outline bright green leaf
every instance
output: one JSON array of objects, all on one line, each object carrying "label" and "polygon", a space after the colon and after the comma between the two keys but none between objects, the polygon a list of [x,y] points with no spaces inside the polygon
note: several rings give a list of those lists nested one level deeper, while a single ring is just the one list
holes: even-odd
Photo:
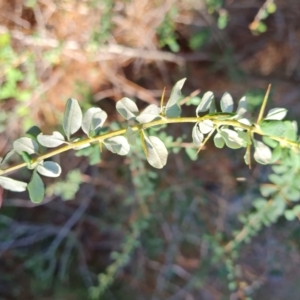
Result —
[{"label": "bright green leaf", "polygon": [[289,221],[291,221],[295,220],[297,216],[296,215],[294,211],[292,210],[285,210],[284,214],[285,218]]},{"label": "bright green leaf", "polygon": [[29,194],[30,198],[33,203],[41,203],[44,198],[45,191],[44,184],[41,178],[35,170],[32,175],[31,179],[27,187],[28,189]]},{"label": "bright green leaf", "polygon": [[16,192],[22,192],[26,190],[27,184],[27,183],[19,181],[6,177],[0,176],[0,184],[4,189]]},{"label": "bright green leaf", "polygon": [[65,109],[63,120],[63,127],[68,140],[70,140],[70,136],[79,130],[82,124],[82,112],[77,100],[70,98],[67,102]]},{"label": "bright green leaf", "polygon": [[135,102],[130,99],[126,97],[124,97],[119,101],[117,102],[116,107],[117,110],[122,116],[124,118],[127,120],[135,119],[139,112],[138,108]]}]

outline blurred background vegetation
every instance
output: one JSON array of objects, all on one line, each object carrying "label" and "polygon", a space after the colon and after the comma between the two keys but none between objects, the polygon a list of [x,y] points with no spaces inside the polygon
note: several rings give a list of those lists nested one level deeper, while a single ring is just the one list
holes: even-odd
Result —
[{"label": "blurred background vegetation", "polygon": [[[63,166],[63,178],[56,181],[46,179],[47,197],[39,207],[30,202],[26,193],[5,192],[0,218],[0,299],[88,299],[89,295],[103,299],[165,299],[172,300],[213,299],[299,299],[300,228],[298,219],[289,223],[281,217],[274,225],[254,231],[252,240],[243,230],[246,217],[253,211],[252,203],[259,195],[259,184],[266,182],[271,168],[254,165],[250,171],[244,163],[242,152],[215,148],[210,142],[194,161],[195,150],[191,143],[191,125],[174,125],[159,134],[173,152],[164,170],[153,170],[146,162],[138,146],[125,159],[106,152],[99,154],[98,149],[90,148],[78,154],[66,153],[54,158]],[[256,116],[268,83],[272,83],[272,93],[269,105],[289,108],[290,119],[298,119],[300,112],[300,8],[298,0],[163,0],[0,0],[0,135],[1,155],[8,151],[16,138],[22,136],[30,126],[37,125],[47,134],[59,126],[66,101],[70,96],[78,99],[83,109],[98,105],[108,113],[110,128],[120,128],[122,121],[115,111],[115,102],[125,96],[135,99],[140,109],[150,103],[158,103],[164,86],[168,95],[173,83],[184,77],[188,78],[183,90],[186,96],[212,90],[218,98],[227,90],[238,100],[242,95],[247,94],[251,113]],[[184,109],[184,115],[194,115],[196,99],[193,95]],[[29,172],[25,169],[14,176],[23,180],[29,179]],[[235,233],[243,235],[236,247],[230,247]]]}]

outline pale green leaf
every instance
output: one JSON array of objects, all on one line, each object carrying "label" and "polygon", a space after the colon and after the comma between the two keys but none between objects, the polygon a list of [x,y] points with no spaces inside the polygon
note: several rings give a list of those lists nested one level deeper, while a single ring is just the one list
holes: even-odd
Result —
[{"label": "pale green leaf", "polygon": [[272,152],[268,146],[267,146],[263,143],[259,141],[254,141],[254,147],[255,149],[254,154],[254,158],[258,163],[263,164],[268,164],[272,162]]},{"label": "pale green leaf", "polygon": [[292,210],[285,210],[284,213],[285,218],[289,221],[291,221],[295,220],[297,216],[296,215],[294,211]]},{"label": "pale green leaf", "polygon": [[8,151],[1,160],[1,164],[3,164],[7,162],[12,155],[16,153],[17,152],[13,149],[12,149]]},{"label": "pale green leaf", "polygon": [[160,109],[157,105],[153,104],[152,104],[148,106],[140,113],[140,114],[136,119],[138,122],[144,124],[144,123],[148,123],[159,117],[160,117]]},{"label": "pale green leaf", "polygon": [[27,184],[27,183],[19,181],[6,177],[0,176],[0,184],[4,189],[16,192],[22,192],[26,190]]},{"label": "pale green leaf", "polygon": [[41,178],[35,170],[32,175],[31,179],[27,187],[28,189],[29,194],[30,198],[33,203],[41,203],[44,197],[45,193],[44,183],[43,182]]},{"label": "pale green leaf", "polygon": [[117,102],[116,107],[117,111],[127,120],[135,119],[139,112],[138,108],[135,102],[130,99],[126,97],[124,97],[119,101]]},{"label": "pale green leaf", "polygon": [[180,101],[181,94],[181,90],[186,79],[187,78],[184,78],[177,82],[172,89],[170,97],[166,104],[165,110],[165,114],[166,116],[171,118],[174,117],[179,117],[181,113],[181,109],[179,105],[178,104],[179,99]]},{"label": "pale green leaf", "polygon": [[130,145],[135,145],[136,142],[137,132],[133,130],[132,129],[129,125],[126,130],[125,135]]},{"label": "pale green leaf", "polygon": [[20,154],[24,151],[28,153],[29,154],[33,154],[38,152],[38,143],[34,140],[30,138],[26,137],[23,137],[18,139],[13,143],[13,147],[15,151],[19,154]]},{"label": "pale green leaf", "polygon": [[237,113],[240,116],[244,115],[246,113],[247,109],[247,100],[246,96],[243,96],[240,100],[238,104]]},{"label": "pale green leaf", "polygon": [[130,149],[130,146],[127,140],[124,136],[118,136],[107,139],[103,142],[107,149],[112,152],[121,155],[127,155]]},{"label": "pale green leaf", "polygon": [[209,91],[203,95],[203,96],[200,103],[196,109],[196,115],[198,116],[200,112],[205,112],[209,110],[211,106],[212,102],[214,98],[214,96],[213,92]]},{"label": "pale green leaf", "polygon": [[63,127],[68,140],[70,140],[70,136],[79,130],[82,124],[82,112],[77,100],[70,98],[67,102],[64,113],[63,122]]},{"label": "pale green leaf", "polygon": [[232,97],[228,92],[225,92],[222,97],[220,103],[222,112],[226,112],[229,113],[233,112],[233,105],[234,105]]},{"label": "pale green leaf", "polygon": [[204,139],[204,137],[203,133],[200,131],[199,124],[198,122],[193,128],[192,132],[192,136],[193,142],[197,147],[201,147],[200,146],[202,143]]},{"label": "pale green leaf", "polygon": [[264,120],[281,120],[285,118],[283,117],[285,117],[287,113],[287,109],[283,108],[274,108],[272,109],[268,112],[266,118],[265,116]]},{"label": "pale green leaf", "polygon": [[238,122],[243,124],[246,125],[251,126],[251,122],[247,119],[246,118],[242,118],[237,120]]},{"label": "pale green leaf", "polygon": [[163,168],[166,164],[168,155],[168,152],[164,144],[158,137],[154,136],[148,136],[150,137],[145,136],[145,144],[147,151],[147,160],[152,167],[159,169]]},{"label": "pale green leaf", "polygon": [[217,133],[216,133],[213,140],[214,140],[214,143],[217,148],[223,148],[225,144],[225,142],[222,136],[221,136],[219,132]]},{"label": "pale green leaf", "polygon": [[84,115],[81,127],[84,132],[89,136],[96,132],[96,130],[102,127],[107,118],[107,113],[99,108],[95,108],[93,107],[89,109],[88,109]]},{"label": "pale green leaf", "polygon": [[58,177],[61,173],[61,169],[60,165],[54,162],[50,161],[43,161],[45,162],[41,162],[37,167],[37,171],[42,175],[48,177]]},{"label": "pale green leaf", "polygon": [[59,132],[55,131],[51,134],[53,135],[46,135],[42,134],[42,133],[37,136],[37,139],[40,144],[46,147],[51,148],[57,147],[65,143],[66,143],[64,136]]},{"label": "pale green leaf", "polygon": [[214,130],[214,123],[210,120],[206,120],[202,121],[198,123],[200,131],[204,134],[207,134],[213,130]]},{"label": "pale green leaf", "polygon": [[225,128],[223,128],[220,130],[220,134],[223,138],[224,139],[227,146],[228,147],[232,149],[237,149],[243,147],[247,146],[246,145],[245,141],[240,137],[239,136],[237,132],[233,130]]}]

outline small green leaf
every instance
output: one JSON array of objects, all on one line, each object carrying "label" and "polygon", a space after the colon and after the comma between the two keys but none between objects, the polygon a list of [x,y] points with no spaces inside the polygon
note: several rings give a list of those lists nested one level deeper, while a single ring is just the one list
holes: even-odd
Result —
[{"label": "small green leaf", "polygon": [[91,107],[93,108],[88,109],[84,115],[81,127],[84,132],[89,136],[93,135],[93,134],[97,133],[97,129],[101,128],[106,120],[107,118],[107,113],[102,110],[99,108],[95,108]]},{"label": "small green leaf", "polygon": [[287,109],[283,108],[274,108],[270,110],[267,115],[264,119],[265,120],[281,120],[285,118],[283,117],[285,117],[287,113]]},{"label": "small green leaf", "polygon": [[195,148],[186,147],[185,150],[185,151],[188,156],[192,161],[196,161],[197,159],[197,149]]},{"label": "small green leaf", "polygon": [[217,133],[216,133],[213,140],[216,147],[219,148],[223,148],[225,144],[225,142],[223,138],[222,137],[219,132]]},{"label": "small green leaf", "polygon": [[237,149],[243,147],[247,146],[246,145],[245,141],[241,138],[239,136],[237,132],[233,130],[225,128],[221,128],[221,129],[219,132],[220,134],[223,138],[224,139],[227,146],[228,147],[232,149]]},{"label": "small green leaf", "polygon": [[21,154],[21,155],[23,159],[25,163],[26,161],[27,166],[30,166],[32,158],[27,152],[23,151]]},{"label": "small green leaf", "polygon": [[19,181],[6,177],[0,176],[0,184],[4,189],[16,192],[22,192],[26,190],[27,184],[27,183]]},{"label": "small green leaf", "polygon": [[124,97],[119,101],[117,102],[116,107],[117,110],[122,116],[124,118],[127,120],[135,119],[139,112],[138,108],[135,102],[130,99],[126,97]]},{"label": "small green leaf", "polygon": [[124,136],[117,136],[108,139],[103,142],[107,149],[113,153],[115,153],[121,155],[127,155],[130,149],[130,146],[127,140]]},{"label": "small green leaf", "polygon": [[265,197],[269,197],[273,195],[274,193],[278,192],[278,187],[276,185],[270,184],[263,184],[262,186],[261,184],[260,190],[261,194]]},{"label": "small green leaf", "polygon": [[16,153],[17,152],[13,149],[12,149],[8,151],[4,156],[1,161],[1,164],[3,164],[7,162],[12,155]]},{"label": "small green leaf", "polygon": [[179,105],[178,104],[179,99],[180,101],[181,94],[181,90],[186,79],[187,78],[184,78],[177,82],[172,89],[170,97],[166,104],[165,110],[165,114],[166,116],[171,118],[175,117],[179,117],[181,113],[181,109]]},{"label": "small green leaf", "polygon": [[16,152],[21,155],[22,152],[24,151],[28,153],[29,154],[33,154],[38,152],[38,145],[36,141],[30,138],[26,137],[23,137],[18,139],[13,143],[13,147]]},{"label": "small green leaf", "polygon": [[148,123],[159,117],[160,117],[160,109],[157,105],[153,104],[152,104],[148,106],[147,106],[144,111],[141,112],[139,116],[136,117],[136,120],[140,123],[145,124],[143,123]]},{"label": "small green leaf", "polygon": [[135,145],[136,143],[137,132],[133,130],[132,129],[129,125],[126,130],[125,135],[130,145]]},{"label": "small green leaf", "polygon": [[54,131],[52,135],[45,135],[41,133],[37,137],[38,142],[43,146],[50,148],[58,147],[59,146],[65,143],[66,143],[64,136],[59,132],[55,131]]},{"label": "small green leaf", "polygon": [[28,189],[29,194],[30,198],[33,203],[41,203],[44,197],[45,191],[44,184],[41,178],[38,174],[36,170],[35,170],[32,175],[31,179],[27,187]]},{"label": "small green leaf", "polygon": [[198,117],[200,112],[205,112],[209,110],[211,106],[212,102],[214,98],[214,96],[213,92],[209,91],[203,95],[203,96],[200,102],[200,103],[196,109],[196,114]]},{"label": "small green leaf", "polygon": [[241,98],[239,102],[237,110],[237,114],[240,116],[244,115],[247,111],[247,100],[246,96],[245,96]]},{"label": "small green leaf", "polygon": [[297,216],[296,215],[294,211],[292,210],[285,210],[284,214],[285,218],[289,221],[291,221],[295,220]]},{"label": "small green leaf", "polygon": [[263,164],[268,164],[272,162],[272,152],[268,146],[267,146],[263,143],[259,141],[254,140],[254,145],[255,149],[254,154],[254,158],[258,163]]},{"label": "small green leaf", "polygon": [[168,152],[164,144],[158,137],[154,136],[148,136],[150,137],[145,136],[145,144],[147,151],[146,155],[148,163],[155,168],[159,169],[163,168],[166,164],[168,155]]},{"label": "small green leaf", "polygon": [[40,128],[36,126],[32,126],[31,128],[26,131],[26,134],[31,138],[35,140],[36,140],[38,135],[42,132]]},{"label": "small green leaf", "polygon": [[260,128],[263,132],[264,133],[271,136],[283,137],[285,133],[286,128],[284,122],[275,120],[276,121],[269,120],[267,121],[263,120],[265,121],[260,122],[259,126]]},{"label": "small green leaf", "polygon": [[220,103],[222,112],[226,112],[230,113],[233,112],[233,105],[234,105],[232,97],[228,92],[225,92],[221,99]]},{"label": "small green leaf", "polygon": [[82,124],[82,112],[77,100],[70,98],[67,102],[64,114],[63,121],[63,127],[68,140],[70,140],[70,136],[79,130]]},{"label": "small green leaf", "polygon": [[210,120],[205,120],[203,121],[202,121],[198,123],[200,131],[204,134],[208,134],[209,133],[213,130],[214,130],[214,123]]},{"label": "small green leaf", "polygon": [[263,142],[272,148],[273,148],[277,147],[279,143],[276,141],[268,137],[264,136],[263,135],[262,140]]},{"label": "small green leaf", "polygon": [[204,139],[204,137],[203,133],[200,131],[199,124],[198,122],[193,128],[192,132],[192,136],[193,142],[197,147],[200,147]]},{"label": "small green leaf", "polygon": [[45,162],[41,162],[37,167],[37,171],[42,175],[48,177],[58,177],[61,173],[61,169],[60,165],[54,162],[50,161],[43,161]]}]

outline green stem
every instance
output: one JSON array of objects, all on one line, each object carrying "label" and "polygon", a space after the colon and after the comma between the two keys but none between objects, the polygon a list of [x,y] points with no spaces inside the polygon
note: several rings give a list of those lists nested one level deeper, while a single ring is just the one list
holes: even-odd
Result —
[{"label": "green stem", "polygon": [[[201,117],[189,117],[171,118],[161,117],[161,119],[157,120],[144,124],[135,125],[130,128],[134,131],[139,131],[156,126],[174,123],[196,123],[200,122],[204,120],[211,120],[216,127],[225,126],[231,126],[240,128],[252,133],[255,133],[264,136],[268,136],[268,137],[281,143],[282,146],[288,146],[294,148],[299,148],[299,143],[285,139],[280,137],[270,136],[265,134],[260,130],[259,126],[255,124],[251,125],[246,125],[239,122],[237,120],[227,119],[224,120],[224,117],[232,116],[225,113],[220,113],[218,114],[208,115]],[[124,135],[127,129],[122,129],[94,137],[90,137],[80,141],[69,143],[69,144],[36,157],[32,160],[32,164],[37,162],[42,161],[53,156],[67,151],[73,149],[77,147],[81,147],[91,143],[102,142],[107,139],[117,136]],[[27,163],[21,163],[14,166],[8,168],[4,170],[0,170],[0,175],[4,175],[10,173],[19,169],[27,166]]]}]

